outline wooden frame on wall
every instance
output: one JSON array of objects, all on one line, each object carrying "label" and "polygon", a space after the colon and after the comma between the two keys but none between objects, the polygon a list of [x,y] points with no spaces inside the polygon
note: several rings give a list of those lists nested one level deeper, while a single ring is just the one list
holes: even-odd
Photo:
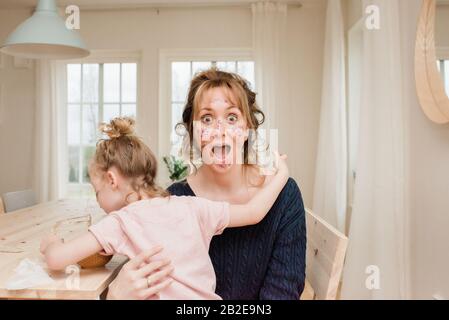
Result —
[{"label": "wooden frame on wall", "polygon": [[446,93],[444,84],[437,67],[437,55],[435,43],[435,28],[436,0],[423,0],[419,21],[416,39],[415,52],[415,77],[417,93],[421,107],[428,118],[432,121],[439,124],[444,124],[449,123],[449,98]]}]

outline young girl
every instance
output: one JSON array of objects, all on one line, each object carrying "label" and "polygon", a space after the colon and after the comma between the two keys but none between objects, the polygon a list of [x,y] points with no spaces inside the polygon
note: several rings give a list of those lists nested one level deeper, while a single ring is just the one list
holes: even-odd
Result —
[{"label": "young girl", "polygon": [[216,202],[196,197],[172,196],[155,184],[157,162],[152,152],[133,132],[134,120],[126,118],[114,118],[108,125],[103,125],[102,132],[108,135],[109,139],[102,140],[98,143],[95,155],[89,167],[91,182],[95,190],[98,204],[109,215],[89,228],[89,232],[65,244],[53,235],[42,240],[41,250],[50,269],[60,270],[95,253],[103,251],[107,254],[123,254],[131,259],[140,253],[157,245],[164,246],[164,255],[156,255],[154,261],[162,261],[169,256],[175,271],[169,276],[173,279],[173,283],[158,294],[159,299],[221,299],[215,292],[215,274],[208,252],[210,242],[213,236],[222,233],[225,228],[258,224],[268,212],[286,183],[289,175],[284,156],[278,156],[278,170],[264,188],[246,204],[232,205],[225,202]]}]

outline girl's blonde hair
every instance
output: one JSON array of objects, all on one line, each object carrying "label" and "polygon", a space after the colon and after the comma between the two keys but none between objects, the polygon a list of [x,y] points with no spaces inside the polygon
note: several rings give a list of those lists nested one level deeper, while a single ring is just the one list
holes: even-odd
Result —
[{"label": "girl's blonde hair", "polygon": [[157,160],[150,148],[138,137],[134,133],[135,120],[129,117],[118,117],[113,119],[108,123],[102,123],[100,126],[100,131],[109,137],[98,141],[95,154],[91,162],[89,169],[93,174],[106,173],[111,167],[115,167],[123,176],[131,180],[131,186],[136,193],[144,192],[150,197],[165,197],[169,195],[167,191],[157,185],[155,181],[157,170]]}]

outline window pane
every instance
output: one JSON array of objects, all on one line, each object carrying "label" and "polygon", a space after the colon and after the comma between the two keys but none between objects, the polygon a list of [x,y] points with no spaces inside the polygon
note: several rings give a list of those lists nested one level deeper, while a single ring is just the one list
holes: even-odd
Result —
[{"label": "window pane", "polygon": [[190,62],[172,62],[172,101],[177,102],[185,102],[191,77],[190,68]]},{"label": "window pane", "polygon": [[69,177],[69,182],[74,183],[78,183],[79,179],[79,147],[77,146],[69,146],[69,173],[68,171]]},{"label": "window pane", "polygon": [[217,62],[217,68],[222,71],[232,72],[236,72],[236,62],[234,61],[230,61],[226,62]]},{"label": "window pane", "polygon": [[245,80],[249,81],[251,85],[251,89],[255,89],[254,69],[254,62],[252,61],[241,61],[239,62],[238,63],[238,72]]},{"label": "window pane", "polygon": [[68,119],[67,123],[68,125],[67,130],[68,144],[71,145],[76,145],[80,143],[80,105],[69,105],[68,108],[68,113],[67,115]]},{"label": "window pane", "polygon": [[122,66],[122,102],[137,102],[136,95],[136,87],[137,89],[136,83],[137,73],[136,63],[123,63]]},{"label": "window pane", "polygon": [[90,102],[98,102],[98,98],[99,68],[99,64],[83,64],[83,103]]},{"label": "window pane", "polygon": [[83,148],[83,183],[89,183],[90,181],[90,179],[88,173],[88,168],[89,162],[92,158],[95,152],[96,147],[94,146],[88,146]]},{"label": "window pane", "polygon": [[104,81],[104,102],[119,102],[120,86],[120,63],[108,63],[104,65],[104,77],[103,75]]},{"label": "window pane", "polygon": [[193,62],[192,65],[192,75],[194,75],[199,72],[202,71],[209,69],[211,66],[211,62]]},{"label": "window pane", "polygon": [[80,103],[81,78],[81,65],[79,64],[68,64],[67,67],[67,80],[68,82],[67,86],[68,102]]},{"label": "window pane", "polygon": [[134,104],[123,104],[122,107],[122,116],[128,116],[133,118],[136,119],[136,105]]},{"label": "window pane", "polygon": [[111,119],[120,115],[120,108],[119,104],[108,104],[103,106],[103,122],[110,122]]},{"label": "window pane", "polygon": [[82,125],[83,129],[83,135],[82,140],[83,144],[96,144],[97,140],[98,132],[98,105],[91,104],[87,105],[83,105],[83,115],[82,117],[83,121]]}]

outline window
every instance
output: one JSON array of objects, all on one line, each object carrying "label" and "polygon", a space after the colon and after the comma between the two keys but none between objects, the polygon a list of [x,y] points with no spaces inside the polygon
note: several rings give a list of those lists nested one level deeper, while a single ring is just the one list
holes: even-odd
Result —
[{"label": "window", "polygon": [[125,115],[136,117],[137,95],[137,63],[92,63],[90,64],[67,64],[67,117],[68,171],[68,196],[72,197],[91,196],[93,191],[89,184],[89,178],[87,169],[88,163],[95,151],[96,143],[100,137],[98,130],[99,123],[106,122],[116,116]]},{"label": "window", "polygon": [[449,60],[440,60],[438,61],[437,62],[437,66],[441,74],[444,83],[445,85],[446,93],[449,97]]},{"label": "window", "polygon": [[172,150],[171,154],[177,156],[182,141],[182,137],[175,133],[175,125],[182,120],[182,113],[187,98],[190,82],[194,75],[199,72],[210,68],[213,66],[218,68],[220,70],[239,74],[249,82],[254,91],[255,86],[254,65],[254,61],[176,61],[171,63],[172,82],[171,85],[171,128],[172,128],[171,137]]}]

